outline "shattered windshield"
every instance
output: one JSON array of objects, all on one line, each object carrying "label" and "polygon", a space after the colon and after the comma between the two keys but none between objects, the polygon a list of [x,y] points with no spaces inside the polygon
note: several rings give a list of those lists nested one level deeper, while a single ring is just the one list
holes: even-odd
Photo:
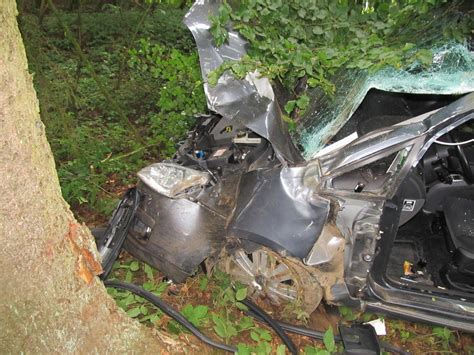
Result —
[{"label": "shattered windshield", "polygon": [[376,89],[393,92],[420,94],[440,94],[444,95],[463,94],[474,91],[474,53],[469,50],[468,46],[456,43],[448,43],[433,49],[434,61],[429,69],[422,69],[418,63],[404,70],[397,70],[391,67],[372,73],[345,70],[337,74],[333,79],[337,88],[336,97],[329,97],[319,90],[314,90],[310,92],[311,101],[310,106],[300,121],[298,129],[300,143],[303,148],[303,154],[306,159],[310,159],[321,150],[353,114],[370,89]]}]

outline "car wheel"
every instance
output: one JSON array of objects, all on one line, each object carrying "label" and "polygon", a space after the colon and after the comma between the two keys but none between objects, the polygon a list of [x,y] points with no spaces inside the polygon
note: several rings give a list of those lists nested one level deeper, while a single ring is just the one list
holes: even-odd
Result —
[{"label": "car wheel", "polygon": [[254,300],[262,300],[269,301],[271,304],[281,306],[294,305],[309,315],[316,309],[322,298],[322,291],[321,287],[314,276],[308,271],[306,267],[298,262],[288,258],[283,257],[267,248],[262,247],[248,254],[244,249],[239,248],[230,253],[226,253],[220,260],[217,267],[231,276],[232,280],[237,281],[247,286],[248,292],[248,296]]}]

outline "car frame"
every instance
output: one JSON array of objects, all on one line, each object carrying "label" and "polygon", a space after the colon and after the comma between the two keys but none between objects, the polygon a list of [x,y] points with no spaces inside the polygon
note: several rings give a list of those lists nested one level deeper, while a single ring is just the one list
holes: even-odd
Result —
[{"label": "car frame", "polygon": [[[387,277],[386,269],[398,229],[420,211],[423,201],[416,187],[419,182],[417,167],[431,146],[452,130],[474,120],[474,93],[450,99],[451,103],[421,104],[424,113],[373,129],[362,135],[352,134],[327,145],[312,160],[304,160],[290,137],[269,82],[255,73],[240,81],[225,72],[215,87],[205,84],[208,105],[215,113],[197,118],[196,126],[179,146],[173,159],[146,167],[138,173],[139,181],[131,199],[119,208],[130,208],[130,213],[114,213],[127,216],[127,220],[113,218],[99,248],[103,256],[113,245],[117,230],[126,231],[125,248],[133,255],[162,271],[170,279],[180,283],[191,276],[204,264],[207,272],[218,266],[231,273],[241,266],[242,279],[236,279],[248,285],[254,297],[265,296],[278,305],[281,301],[301,301],[304,310],[311,313],[323,299],[328,303],[388,314],[412,320],[432,323],[474,332],[474,294],[441,288],[394,282]],[[208,7],[196,3],[185,19],[197,42],[204,76],[222,64],[224,58],[239,59],[245,48],[245,43],[233,34],[227,47],[215,49],[208,31]],[[359,182],[363,167],[380,165],[382,160],[389,165],[364,183]],[[279,268],[292,277],[277,283],[268,276]],[[273,270],[265,270],[271,258]]]}]

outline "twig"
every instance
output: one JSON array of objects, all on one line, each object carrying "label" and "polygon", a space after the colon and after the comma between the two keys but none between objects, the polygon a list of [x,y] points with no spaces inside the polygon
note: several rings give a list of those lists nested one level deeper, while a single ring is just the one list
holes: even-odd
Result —
[{"label": "twig", "polygon": [[111,159],[110,160],[111,154],[109,154],[106,158],[99,162],[102,162],[100,163],[111,162],[116,161],[134,154],[147,148],[153,146],[157,145],[157,143],[156,143],[148,145],[144,146],[143,146],[133,151],[117,156]]}]

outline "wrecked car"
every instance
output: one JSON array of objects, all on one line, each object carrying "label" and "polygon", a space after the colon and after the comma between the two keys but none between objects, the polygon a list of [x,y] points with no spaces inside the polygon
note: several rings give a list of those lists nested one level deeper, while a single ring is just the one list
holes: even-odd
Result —
[{"label": "wrecked car", "polygon": [[[204,84],[211,114],[198,117],[195,127],[179,146],[173,159],[150,165],[138,172],[139,182],[121,201],[99,246],[106,270],[122,242],[129,253],[163,272],[171,281],[180,282],[193,275],[203,263],[208,271],[216,266],[247,286],[251,297],[262,297],[277,305],[294,301],[310,314],[322,301],[470,331],[474,331],[474,93],[445,95],[394,92],[371,89],[354,112],[334,130],[321,149],[306,160],[290,136],[269,81],[252,72],[240,81],[225,72],[214,87]],[[212,5],[198,1],[184,19],[197,43],[204,77],[226,60],[238,60],[245,52],[246,42],[231,31],[228,43],[217,49],[213,44],[207,17]]]}]

